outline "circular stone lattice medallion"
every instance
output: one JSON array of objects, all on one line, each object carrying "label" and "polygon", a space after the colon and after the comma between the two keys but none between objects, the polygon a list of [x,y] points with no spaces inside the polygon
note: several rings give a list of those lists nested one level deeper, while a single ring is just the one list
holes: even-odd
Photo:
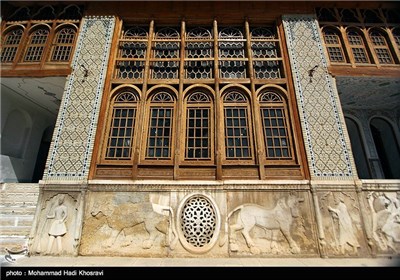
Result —
[{"label": "circular stone lattice medallion", "polygon": [[179,234],[179,238],[184,248],[190,252],[195,253],[204,253],[210,250],[214,246],[219,234],[220,228],[220,215],[215,203],[211,197],[203,194],[190,194],[183,199],[178,209],[177,216],[177,225]]}]

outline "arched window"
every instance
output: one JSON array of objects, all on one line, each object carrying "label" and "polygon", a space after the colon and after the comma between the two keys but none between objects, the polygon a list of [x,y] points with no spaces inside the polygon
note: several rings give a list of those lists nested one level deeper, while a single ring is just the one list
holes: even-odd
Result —
[{"label": "arched window", "polygon": [[1,60],[4,64],[5,63],[13,62],[14,60],[24,31],[22,27],[18,27],[9,31],[4,35],[3,40],[1,56]]},{"label": "arched window", "polygon": [[289,160],[293,159],[293,149],[291,141],[291,134],[288,122],[287,108],[285,100],[280,94],[267,88],[259,96],[259,100],[265,143],[267,160]]},{"label": "arched window", "polygon": [[110,112],[111,116],[110,120],[108,138],[105,159],[108,160],[130,160],[132,157],[132,149],[133,145],[137,110],[139,98],[138,94],[129,89],[125,89],[118,93],[113,100]]},{"label": "arched window", "polygon": [[75,40],[76,34],[76,30],[74,27],[70,26],[66,26],[62,28],[56,33],[54,39],[51,54],[50,60],[52,61],[67,62],[70,60]]},{"label": "arched window", "polygon": [[370,38],[373,45],[374,50],[379,61],[379,63],[384,64],[391,64],[393,63],[393,59],[387,43],[387,40],[382,31],[376,29],[372,29],[369,33]]},{"label": "arched window", "polygon": [[212,157],[212,125],[214,118],[213,119],[212,101],[209,95],[200,91],[194,91],[187,96],[186,103],[186,123],[185,146],[185,160],[210,160]]},{"label": "arched window", "polygon": [[345,118],[345,120],[350,139],[351,143],[352,150],[356,166],[358,175],[360,179],[370,179],[371,175],[368,162],[365,151],[365,147],[361,137],[360,131],[359,127],[355,121],[349,118]]},{"label": "arched window", "polygon": [[329,56],[330,61],[333,62],[345,63],[346,61],[344,54],[339,31],[333,28],[324,28],[323,31],[323,35],[325,43],[326,48]]},{"label": "arched window", "polygon": [[24,62],[38,62],[42,59],[43,53],[49,34],[49,29],[46,27],[39,27],[30,33],[29,39],[26,51],[24,57]]},{"label": "arched window", "polygon": [[223,96],[224,108],[224,116],[225,138],[226,160],[251,159],[252,155],[250,139],[250,128],[249,103],[245,94],[238,90],[234,89],[229,91]]},{"label": "arched window", "polygon": [[386,179],[400,179],[400,149],[395,135],[392,126],[385,120],[381,118],[373,118],[370,123],[370,127],[382,168]]},{"label": "arched window", "polygon": [[162,90],[154,94],[151,98],[149,113],[149,117],[148,132],[146,153],[145,155],[146,159],[167,160],[171,159],[172,151],[171,153],[173,125],[174,109],[175,102],[173,94],[166,90]]},{"label": "arched window", "polygon": [[354,28],[351,28],[347,30],[347,36],[354,58],[355,63],[370,63],[370,61],[368,57],[367,51],[365,47],[365,43],[360,31],[359,30]]}]

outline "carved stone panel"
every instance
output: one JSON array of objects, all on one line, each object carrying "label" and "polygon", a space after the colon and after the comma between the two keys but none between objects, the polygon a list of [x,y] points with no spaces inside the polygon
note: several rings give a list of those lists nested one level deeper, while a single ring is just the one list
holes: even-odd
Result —
[{"label": "carved stone panel", "polygon": [[250,192],[228,192],[228,213],[224,222],[223,228],[225,235],[221,238],[220,247],[228,243],[230,256],[314,256],[318,255],[317,240],[315,227],[314,216],[310,201],[310,197],[308,193],[299,191],[293,192],[254,191]]},{"label": "carved stone panel", "polygon": [[228,257],[227,252],[225,247],[219,247],[219,241],[222,223],[226,214],[226,195],[221,192],[195,191],[179,191],[171,193],[171,207],[176,210],[176,220],[175,224],[179,238],[178,244],[175,250],[169,253],[175,257]]},{"label": "carved stone panel", "polygon": [[363,193],[365,209],[366,213],[368,213],[368,218],[365,222],[368,235],[375,246],[377,255],[400,255],[400,191],[394,192],[372,191],[368,191]]},{"label": "carved stone panel", "polygon": [[325,239],[325,251],[327,256],[354,257],[368,256],[370,253],[363,233],[359,202],[356,193],[352,192],[344,192],[322,191],[318,193],[320,214],[322,218],[322,228]]},{"label": "carved stone panel", "polygon": [[173,250],[176,245],[178,236],[175,229],[174,220],[174,210],[169,207],[169,193],[129,192],[89,192],[87,196],[87,201],[83,226],[82,240],[80,248],[80,254],[85,255],[131,256],[154,257],[163,257],[167,255],[167,249]]},{"label": "carved stone panel", "polygon": [[38,207],[35,218],[36,222],[29,237],[30,249],[31,254],[50,255],[76,255],[79,244],[80,238],[82,207],[83,200],[81,192],[60,192],[58,193],[50,191],[51,192],[44,192],[40,197]]}]

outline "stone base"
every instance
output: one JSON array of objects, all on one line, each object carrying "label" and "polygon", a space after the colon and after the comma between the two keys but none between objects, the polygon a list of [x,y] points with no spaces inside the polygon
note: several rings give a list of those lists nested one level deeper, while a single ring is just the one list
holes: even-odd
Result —
[{"label": "stone base", "polygon": [[[118,183],[107,181],[103,182],[92,182],[87,185],[59,185],[45,184],[41,186],[42,190],[30,240],[30,251],[34,254],[100,256],[165,257],[198,257],[205,258],[248,257],[349,257],[398,256],[400,251],[400,195],[400,182],[387,181],[384,185],[378,182],[322,182],[297,181],[251,182],[247,181],[223,182],[162,182]],[[64,224],[67,233],[58,235],[54,228],[63,228]],[[63,218],[63,211],[56,207],[61,205],[67,210],[67,218]]]}]

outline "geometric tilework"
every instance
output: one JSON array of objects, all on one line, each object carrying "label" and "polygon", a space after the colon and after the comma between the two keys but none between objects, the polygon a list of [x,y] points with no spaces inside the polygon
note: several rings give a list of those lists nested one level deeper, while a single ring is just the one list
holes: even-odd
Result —
[{"label": "geometric tilework", "polygon": [[336,87],[333,78],[327,73],[327,64],[322,44],[317,21],[314,15],[284,15],[283,20],[292,73],[294,79],[296,95],[302,127],[306,151],[312,179],[352,179],[356,174],[349,141]]},{"label": "geometric tilework", "polygon": [[88,176],[99,112],[103,91],[115,21],[115,17],[85,17],[82,21],[82,25],[78,39],[77,46],[71,66],[73,70],[66,83],[53,137],[47,162],[44,180],[86,180]]}]

